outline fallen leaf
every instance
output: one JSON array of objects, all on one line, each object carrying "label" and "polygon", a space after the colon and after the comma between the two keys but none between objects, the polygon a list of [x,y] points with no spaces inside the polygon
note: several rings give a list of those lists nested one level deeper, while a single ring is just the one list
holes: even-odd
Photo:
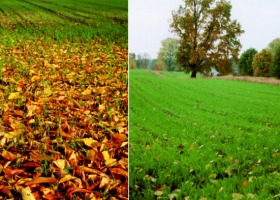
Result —
[{"label": "fallen leaf", "polygon": [[58,183],[58,180],[56,178],[50,177],[38,177],[31,181],[26,183],[27,186],[32,185],[44,183],[50,183],[54,184]]},{"label": "fallen leaf", "polygon": [[110,168],[110,172],[113,174],[116,174],[124,176],[126,178],[128,178],[128,174],[127,170],[126,170],[119,168]]},{"label": "fallen leaf", "polygon": [[22,188],[21,191],[22,199],[25,200],[36,200],[34,196],[31,192],[30,188],[28,187],[24,188]]},{"label": "fallen leaf", "polygon": [[1,154],[1,156],[7,160],[13,161],[18,157],[16,155],[8,151],[4,150],[3,150]]},{"label": "fallen leaf", "polygon": [[127,136],[124,134],[113,134],[113,141],[116,143],[124,142],[128,140]]},{"label": "fallen leaf", "polygon": [[44,94],[44,95],[48,97],[52,95],[53,93],[51,89],[52,88],[46,88],[46,90],[45,88],[43,92]]},{"label": "fallen leaf", "polygon": [[13,92],[15,93],[11,93],[8,98],[9,100],[18,99],[20,97],[20,93],[18,92]]},{"label": "fallen leaf", "polygon": [[106,160],[105,163],[106,167],[111,167],[115,165],[117,160],[112,158],[110,158]]},{"label": "fallen leaf", "polygon": [[100,183],[99,188],[101,189],[108,185],[110,181],[111,180],[107,177],[103,177]]},{"label": "fallen leaf", "polygon": [[104,151],[102,152],[103,156],[103,157],[105,161],[109,159],[110,157],[109,152],[108,151]]},{"label": "fallen leaf", "polygon": [[87,159],[89,160],[93,160],[91,161],[95,160],[96,154],[97,153],[93,150],[89,150],[88,152],[87,150]]},{"label": "fallen leaf", "polygon": [[86,146],[87,145],[89,147],[93,147],[93,144],[97,142],[97,141],[92,138],[84,138],[82,139]]},{"label": "fallen leaf", "polygon": [[64,176],[64,177],[59,180],[59,183],[63,183],[64,182],[69,181],[76,178],[77,177],[75,177],[71,175],[68,174]]},{"label": "fallen leaf", "polygon": [[54,164],[61,169],[64,169],[66,164],[66,161],[63,159],[59,159],[55,161],[53,161]]},{"label": "fallen leaf", "polygon": [[244,198],[244,195],[239,193],[233,193],[232,196],[233,200],[239,200]]},{"label": "fallen leaf", "polygon": [[92,89],[87,89],[83,91],[82,94],[83,95],[90,95],[92,91],[90,90]]},{"label": "fallen leaf", "polygon": [[242,184],[243,187],[247,187],[248,185],[248,181],[244,181]]}]

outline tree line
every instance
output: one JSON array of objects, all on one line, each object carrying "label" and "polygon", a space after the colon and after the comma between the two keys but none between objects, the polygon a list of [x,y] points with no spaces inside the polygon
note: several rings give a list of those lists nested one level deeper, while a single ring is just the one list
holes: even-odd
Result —
[{"label": "tree line", "polygon": [[239,58],[239,52],[242,46],[238,38],[244,31],[238,21],[231,19],[231,12],[232,6],[230,2],[226,0],[184,0],[184,5],[181,5],[178,10],[172,12],[172,21],[170,25],[171,31],[176,34],[179,38],[167,38],[161,42],[162,45],[160,49],[156,60],[150,60],[148,55],[142,54],[138,55],[132,54],[129,55],[129,65],[130,69],[137,68],[174,71],[175,70],[182,70],[187,73],[191,73],[191,77],[195,78],[198,73],[208,76],[214,71],[219,75],[225,75],[229,74],[240,75],[269,76],[274,76],[280,78],[280,39],[276,39],[270,43],[268,48],[264,49],[259,53],[253,48],[246,50]]}]

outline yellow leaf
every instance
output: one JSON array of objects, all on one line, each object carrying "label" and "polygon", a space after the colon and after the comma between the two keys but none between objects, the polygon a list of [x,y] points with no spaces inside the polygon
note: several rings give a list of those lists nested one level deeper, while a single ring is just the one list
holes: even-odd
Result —
[{"label": "yellow leaf", "polygon": [[19,98],[20,96],[19,97],[20,93],[18,92],[13,92],[15,93],[11,93],[8,98],[10,100]]},{"label": "yellow leaf", "polygon": [[9,132],[4,135],[4,137],[8,139],[12,139],[19,136],[25,132],[21,129],[16,129],[18,130],[15,130],[11,132]]},{"label": "yellow leaf", "polygon": [[106,167],[111,167],[115,165],[117,160],[112,158],[108,158],[105,162]]},{"label": "yellow leaf", "polygon": [[46,103],[50,101],[50,99],[46,97],[40,97],[37,102],[40,103]]},{"label": "yellow leaf", "polygon": [[27,113],[26,117],[30,117],[34,115],[33,113],[37,108],[39,106],[34,105],[31,105],[27,106]]},{"label": "yellow leaf", "polygon": [[86,146],[87,145],[88,147],[92,147],[93,144],[97,142],[97,141],[91,138],[84,138],[82,139]]},{"label": "yellow leaf", "polygon": [[25,200],[37,200],[35,198],[31,192],[30,188],[28,187],[24,188],[22,188],[21,191],[22,199]]},{"label": "yellow leaf", "polygon": [[68,174],[64,176],[64,177],[59,180],[59,183],[63,183],[64,182],[69,181],[76,178],[77,177],[75,177],[71,175]]},{"label": "yellow leaf", "polygon": [[108,160],[110,157],[109,152],[108,151],[104,151],[102,152],[104,159],[104,160]]},{"label": "yellow leaf", "polygon": [[32,75],[31,82],[33,82],[37,81],[41,79],[40,76],[34,75],[33,77]]},{"label": "yellow leaf", "polygon": [[94,89],[94,92],[100,94],[105,94],[106,92],[106,87],[105,86],[103,87],[98,87]]},{"label": "yellow leaf", "polygon": [[146,150],[150,150],[151,149],[150,145],[146,145]]},{"label": "yellow leaf", "polygon": [[54,164],[61,169],[64,169],[66,164],[66,161],[63,159],[59,159],[55,161],[53,161]]},{"label": "yellow leaf", "polygon": [[43,92],[46,97],[47,95],[47,97],[52,95],[53,92],[52,91],[50,88],[48,88],[44,89],[44,92]]},{"label": "yellow leaf", "polygon": [[82,94],[83,95],[90,95],[91,94],[91,90],[89,89],[87,89],[83,91]]},{"label": "yellow leaf", "polygon": [[109,184],[110,180],[108,177],[103,177],[100,183],[99,188],[101,189],[107,185]]},{"label": "yellow leaf", "polygon": [[102,112],[104,109],[105,111],[105,106],[101,104],[100,104],[98,108],[98,110]]}]

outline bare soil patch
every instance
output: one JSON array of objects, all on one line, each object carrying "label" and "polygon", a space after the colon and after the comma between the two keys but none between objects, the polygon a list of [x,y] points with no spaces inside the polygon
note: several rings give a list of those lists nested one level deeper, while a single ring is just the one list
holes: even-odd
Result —
[{"label": "bare soil patch", "polygon": [[259,77],[243,76],[235,76],[229,75],[227,76],[222,76],[212,77],[215,79],[233,80],[244,81],[251,82],[262,83],[276,85],[280,85],[280,80],[272,77]]},{"label": "bare soil patch", "polygon": [[157,76],[162,77],[166,77],[158,71],[153,70],[149,70],[147,69],[144,71],[150,72],[156,75]]}]

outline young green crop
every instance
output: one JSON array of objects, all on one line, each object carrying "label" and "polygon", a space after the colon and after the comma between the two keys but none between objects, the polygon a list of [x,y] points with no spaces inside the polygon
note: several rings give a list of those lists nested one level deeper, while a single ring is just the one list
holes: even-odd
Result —
[{"label": "young green crop", "polygon": [[280,141],[279,86],[224,80],[200,79],[194,80],[183,77],[183,73],[164,72],[164,77],[156,76],[155,74],[139,70],[130,70],[129,117],[130,139],[130,199],[155,199],[159,196],[163,199],[169,199],[173,195],[177,195],[177,199],[183,199],[187,197],[194,199],[206,198],[211,199],[235,199],[238,195],[248,198],[265,199],[276,198],[280,191],[278,186],[280,182],[279,170],[280,160]]}]

